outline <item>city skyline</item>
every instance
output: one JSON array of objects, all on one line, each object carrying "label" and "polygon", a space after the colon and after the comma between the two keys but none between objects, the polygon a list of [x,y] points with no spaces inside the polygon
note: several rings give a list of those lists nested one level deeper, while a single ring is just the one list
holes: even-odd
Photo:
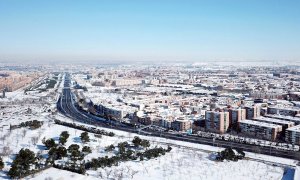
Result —
[{"label": "city skyline", "polygon": [[134,61],[149,62],[174,61],[183,62],[234,61],[277,61],[281,62],[292,61],[298,62],[300,56],[299,43],[300,21],[299,2],[295,1],[242,1],[216,1],[212,2],[204,1],[191,1],[187,2],[181,1],[116,1],[112,2],[104,1],[18,1],[0,1],[1,10],[0,15],[1,27],[0,40],[0,62],[59,62],[63,61],[70,62],[82,62],[87,61],[100,62],[130,62]]}]

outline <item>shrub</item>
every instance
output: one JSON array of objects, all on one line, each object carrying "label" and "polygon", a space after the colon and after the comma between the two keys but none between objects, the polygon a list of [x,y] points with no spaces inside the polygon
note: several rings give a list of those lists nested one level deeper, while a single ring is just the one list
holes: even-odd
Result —
[{"label": "shrub", "polygon": [[237,149],[235,149],[237,153],[234,152],[234,149],[230,148],[227,148],[225,149],[217,154],[216,160],[222,161],[226,159],[227,160],[238,161],[239,159],[243,159],[245,157],[245,153],[241,150]]},{"label": "shrub", "polygon": [[18,125],[18,127],[29,127],[31,129],[35,129],[40,128],[43,124],[43,122],[42,121],[32,120],[34,121],[29,121],[23,122]]},{"label": "shrub", "polygon": [[30,167],[36,163],[36,157],[34,153],[28,149],[21,149],[14,160],[8,173],[8,175],[12,178],[19,178],[24,176],[30,173]]},{"label": "shrub", "polygon": [[129,145],[126,141],[124,142],[122,142],[118,144],[119,152],[121,154],[125,152],[126,151],[126,147],[130,146]]},{"label": "shrub", "polygon": [[85,146],[82,148],[82,152],[87,153],[88,154],[92,152],[91,148],[89,146]]},{"label": "shrub", "polygon": [[59,143],[63,145],[67,142],[67,138],[68,139],[70,135],[69,135],[68,131],[63,131],[60,135],[59,139]]},{"label": "shrub", "polygon": [[78,151],[80,147],[78,146],[80,145],[74,144],[70,145],[68,148],[68,152],[71,153],[73,151]]},{"label": "shrub", "polygon": [[139,147],[141,145],[142,139],[137,136],[136,135],[132,141],[132,143],[133,143],[135,147]]},{"label": "shrub", "polygon": [[146,148],[150,147],[150,143],[149,140],[142,140],[140,145],[145,148]]},{"label": "shrub", "polygon": [[47,140],[42,143],[46,146],[47,149],[53,148],[51,147],[56,147],[56,143],[55,143],[54,139],[51,138]]},{"label": "shrub", "polygon": [[89,136],[87,132],[83,132],[83,134],[82,132],[80,137],[82,142],[85,143],[89,142],[90,141]]},{"label": "shrub", "polygon": [[147,148],[150,147],[150,142],[147,140],[142,139],[136,136],[135,136],[133,140],[132,141],[132,142],[136,148],[137,147],[142,146],[143,148]]},{"label": "shrub", "polygon": [[70,165],[72,166],[66,166],[54,164],[53,167],[59,169],[66,170],[72,172],[81,174],[85,174],[86,170],[84,166],[85,165],[80,164],[79,166]]},{"label": "shrub", "polygon": [[2,157],[0,157],[0,169],[1,171],[4,167],[4,163]]},{"label": "shrub", "polygon": [[75,161],[80,160],[84,159],[83,158],[83,154],[80,153],[79,148],[80,148],[79,145],[75,144],[73,144],[68,147],[68,151],[70,154],[70,159],[75,162]]},{"label": "shrub", "polygon": [[168,146],[167,150],[165,151],[170,152],[172,149],[172,147]]},{"label": "shrub", "polygon": [[111,145],[106,147],[105,150],[106,151],[112,151],[116,148],[115,147],[112,143]]},{"label": "shrub", "polygon": [[67,149],[65,147],[61,146],[57,147],[53,147],[49,150],[48,154],[50,158],[54,160],[61,159],[63,158],[61,157],[66,157],[67,155]]},{"label": "shrub", "polygon": [[113,137],[115,134],[113,132],[109,132],[108,135],[108,136]]},{"label": "shrub", "polygon": [[[146,157],[146,159],[150,159],[154,157],[159,157],[157,156],[163,155],[167,152],[171,151],[172,147],[168,147],[168,149],[163,149],[162,147],[150,149],[145,151],[146,152],[137,152],[137,153],[127,147],[130,145],[126,142],[122,142],[118,144],[119,152],[119,154],[115,156],[110,157],[106,156],[105,157],[93,158],[92,160],[85,163],[85,169],[91,169],[91,168],[95,170],[98,168],[110,167],[115,165],[119,165],[117,164],[122,161],[132,160],[136,160],[139,158],[140,161],[143,161]],[[114,148],[114,147],[115,146],[111,145],[107,147],[106,146],[106,150]]]}]

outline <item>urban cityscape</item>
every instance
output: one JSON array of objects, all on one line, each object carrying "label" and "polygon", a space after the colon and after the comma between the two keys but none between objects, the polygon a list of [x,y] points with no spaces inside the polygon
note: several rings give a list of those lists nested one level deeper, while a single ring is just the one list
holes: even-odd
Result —
[{"label": "urban cityscape", "polygon": [[299,3],[276,1],[231,1],[225,2],[191,1],[118,1],[114,2],[96,1],[21,1],[0,1],[1,16],[0,45],[0,179],[27,179],[50,180],[58,179],[155,180],[300,180],[300,43]]},{"label": "urban cityscape", "polygon": [[[243,171],[240,162],[247,168],[249,163],[254,163],[252,169],[246,169],[253,172],[255,178],[259,179],[267,175],[269,179],[280,178],[285,173],[289,174],[299,166],[300,142],[300,114],[299,97],[300,79],[299,66],[227,66],[215,64],[205,64],[111,65],[85,66],[79,65],[60,65],[39,67],[33,66],[7,65],[3,64],[1,71],[1,132],[3,161],[10,161],[11,155],[20,149],[26,147],[41,157],[37,162],[42,170],[52,166],[57,168],[88,175],[95,178],[130,178],[129,176],[141,178],[148,173],[150,180],[156,172],[144,172],[151,166],[163,166],[166,170],[174,168],[191,168],[197,166],[204,168],[203,162],[208,163],[207,167],[225,165]],[[152,162],[150,157],[144,166],[145,170],[135,167],[128,162],[120,163],[121,167],[113,168],[115,174],[109,174],[106,169],[97,172],[86,167],[88,163],[103,153],[111,156],[120,150],[120,144],[136,137],[147,140],[150,144],[145,148],[156,147],[172,148],[171,153],[181,154],[174,163],[172,158],[166,156],[163,163]],[[65,143],[70,144],[65,155],[59,155],[52,152],[65,145],[61,140],[60,132],[69,132],[68,136],[72,137],[76,144],[90,148],[90,153],[82,153],[82,159],[77,159],[78,167],[73,165],[67,159],[72,157],[72,152],[68,154],[72,142]],[[226,164],[235,160],[218,160],[220,153],[223,148],[232,149],[236,152],[244,154],[243,158],[235,164]],[[83,142],[80,132],[89,132],[88,142]],[[131,156],[139,160],[137,149],[133,149]],[[264,166],[268,169],[258,171],[255,166]],[[210,171],[205,170],[203,176],[208,179]],[[168,174],[162,174],[156,178],[166,178]],[[53,145],[48,144],[51,138],[55,140]],[[191,158],[197,158],[196,162],[190,163]],[[127,173],[123,172],[126,166],[130,169]],[[212,177],[217,178],[222,176],[215,173]],[[23,177],[21,172],[14,177]],[[232,175],[226,173],[221,175],[225,177]],[[5,167],[11,175],[12,170]],[[272,174],[266,170],[272,168]],[[106,150],[110,145],[113,150]],[[58,68],[65,71],[56,71]],[[209,164],[219,162],[215,165]],[[199,173],[195,172],[194,177]],[[126,145],[132,148],[130,144]]]}]

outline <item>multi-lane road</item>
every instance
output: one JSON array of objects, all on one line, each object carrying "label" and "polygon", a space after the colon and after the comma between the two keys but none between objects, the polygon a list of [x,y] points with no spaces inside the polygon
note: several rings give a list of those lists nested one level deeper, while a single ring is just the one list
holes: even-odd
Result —
[{"label": "multi-lane road", "polygon": [[60,112],[64,115],[76,121],[99,126],[107,128],[120,130],[134,133],[138,133],[142,135],[146,135],[151,136],[168,138],[169,139],[182,141],[203,144],[222,147],[227,147],[238,148],[249,152],[253,152],[275,156],[280,157],[288,158],[298,160],[300,160],[300,152],[290,151],[281,150],[268,147],[265,147],[254,145],[245,144],[220,140],[215,140],[194,136],[184,136],[173,134],[166,132],[160,132],[148,130],[139,131],[133,127],[114,121],[110,121],[93,115],[79,109],[76,102],[73,94],[70,87],[70,74],[65,75],[64,87],[63,91],[57,103],[57,107]]}]

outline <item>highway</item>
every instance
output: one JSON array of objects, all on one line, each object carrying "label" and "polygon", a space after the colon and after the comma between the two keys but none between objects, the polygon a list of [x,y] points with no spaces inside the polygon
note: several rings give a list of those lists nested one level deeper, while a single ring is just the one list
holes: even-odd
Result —
[{"label": "highway", "polygon": [[219,140],[214,141],[211,139],[194,136],[172,134],[167,132],[162,132],[147,130],[139,131],[133,127],[126,125],[116,121],[112,121],[101,118],[88,113],[85,111],[79,109],[77,104],[75,101],[74,96],[70,88],[70,75],[66,73],[64,85],[64,88],[60,97],[57,103],[57,108],[59,112],[75,121],[82,122],[87,124],[96,125],[102,127],[140,134],[150,136],[161,137],[170,139],[194,143],[209,145],[213,146],[238,148],[244,151],[270,155],[278,157],[282,157],[291,159],[300,160],[300,152],[290,151],[281,150],[268,147],[264,147],[255,145],[245,144],[234,142]]}]

